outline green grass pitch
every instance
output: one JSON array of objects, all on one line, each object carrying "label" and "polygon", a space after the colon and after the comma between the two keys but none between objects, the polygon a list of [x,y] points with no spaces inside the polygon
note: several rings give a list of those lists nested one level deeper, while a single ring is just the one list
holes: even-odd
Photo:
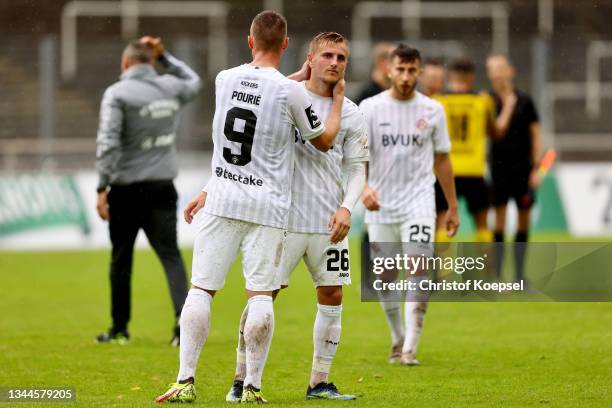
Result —
[{"label": "green grass pitch", "polygon": [[[356,402],[317,402],[304,400],[312,356],[312,325],[316,310],[314,291],[303,264],[294,274],[291,287],[281,294],[275,306],[276,320],[275,336],[264,376],[264,393],[272,405],[309,406],[331,405],[418,407],[612,407],[612,303],[432,303],[429,308],[419,353],[420,367],[389,366],[386,362],[390,340],[384,316],[378,303],[360,303],[357,246],[353,245],[353,285],[345,290],[342,341],[329,378],[342,390],[359,396]],[[169,297],[161,268],[152,251],[137,251],[135,258],[133,282],[132,342],[129,346],[95,345],[93,337],[109,325],[108,251],[92,252],[0,253],[0,387],[75,387],[77,403],[51,404],[55,407],[141,407],[154,406],[153,398],[166,390],[166,384],[174,380],[178,367],[178,351],[168,346],[173,322]],[[197,375],[198,405],[225,406],[224,397],[233,378],[238,319],[245,302],[240,267],[236,264],[230,273],[225,289],[217,295],[213,304],[211,333],[200,360]],[[40,407],[48,404],[24,403],[17,407]],[[189,266],[191,252],[184,252],[184,258]]]}]

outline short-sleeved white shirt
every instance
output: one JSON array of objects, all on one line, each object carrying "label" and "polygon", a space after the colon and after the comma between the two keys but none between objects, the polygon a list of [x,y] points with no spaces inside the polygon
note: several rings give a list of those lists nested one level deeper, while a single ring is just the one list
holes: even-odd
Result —
[{"label": "short-sleeved white shirt", "polygon": [[412,218],[435,217],[435,194],[434,190],[435,176],[433,168],[434,153],[449,153],[451,144],[447,129],[445,111],[440,103],[418,92],[411,100],[403,101],[392,98],[389,90],[362,101],[360,108],[366,120],[370,149],[370,161],[368,173],[368,184],[379,194],[380,211],[366,211],[366,223],[399,223]]}]

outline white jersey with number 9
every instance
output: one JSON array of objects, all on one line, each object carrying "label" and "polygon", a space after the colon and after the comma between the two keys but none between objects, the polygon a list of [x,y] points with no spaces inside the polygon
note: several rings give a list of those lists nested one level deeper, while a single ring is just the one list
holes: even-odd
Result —
[{"label": "white jersey with number 9", "polygon": [[310,140],[324,132],[324,127],[314,111],[309,97],[304,87],[297,82],[288,79],[274,68],[264,68],[245,64],[219,73],[216,79],[216,107],[213,123],[213,140],[212,177],[207,187],[208,195],[204,211],[214,215],[280,228],[285,228],[291,200],[291,182],[293,173],[294,147],[294,132],[297,127],[303,139]]}]

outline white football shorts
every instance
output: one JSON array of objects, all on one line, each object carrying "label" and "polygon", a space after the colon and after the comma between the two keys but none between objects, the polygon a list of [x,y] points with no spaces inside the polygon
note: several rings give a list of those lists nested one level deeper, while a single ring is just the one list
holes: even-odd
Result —
[{"label": "white football shorts", "polygon": [[218,290],[224,286],[226,276],[232,264],[242,250],[242,263],[246,289],[253,291],[272,291],[280,288],[281,278],[280,266],[283,254],[286,231],[281,229],[204,213],[196,219],[198,228],[194,244],[191,284],[203,289]]},{"label": "white football shorts", "polygon": [[372,256],[385,256],[376,252],[377,243],[402,243],[403,252],[409,255],[414,255],[423,253],[428,254],[433,254],[433,245],[435,238],[435,218],[430,217],[414,219],[407,220],[401,223],[385,224],[368,224],[367,228],[372,250]]},{"label": "white football shorts", "polygon": [[282,277],[282,286],[287,286],[291,275],[302,257],[310,273],[315,287],[348,285],[351,283],[349,262],[348,237],[336,244],[330,243],[329,234],[301,233],[288,232],[286,237],[284,254],[281,265]]}]

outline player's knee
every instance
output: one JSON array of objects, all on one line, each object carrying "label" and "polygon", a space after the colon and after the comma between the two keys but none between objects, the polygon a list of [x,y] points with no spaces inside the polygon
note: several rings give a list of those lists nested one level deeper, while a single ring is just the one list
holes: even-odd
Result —
[{"label": "player's knee", "polygon": [[317,295],[319,304],[330,305],[340,305],[342,302],[342,297],[343,295],[341,286],[321,286],[317,288]]},{"label": "player's knee", "polygon": [[216,290],[210,290],[202,288],[192,284],[191,289],[195,289],[200,290],[206,292],[212,297],[216,294]]}]

